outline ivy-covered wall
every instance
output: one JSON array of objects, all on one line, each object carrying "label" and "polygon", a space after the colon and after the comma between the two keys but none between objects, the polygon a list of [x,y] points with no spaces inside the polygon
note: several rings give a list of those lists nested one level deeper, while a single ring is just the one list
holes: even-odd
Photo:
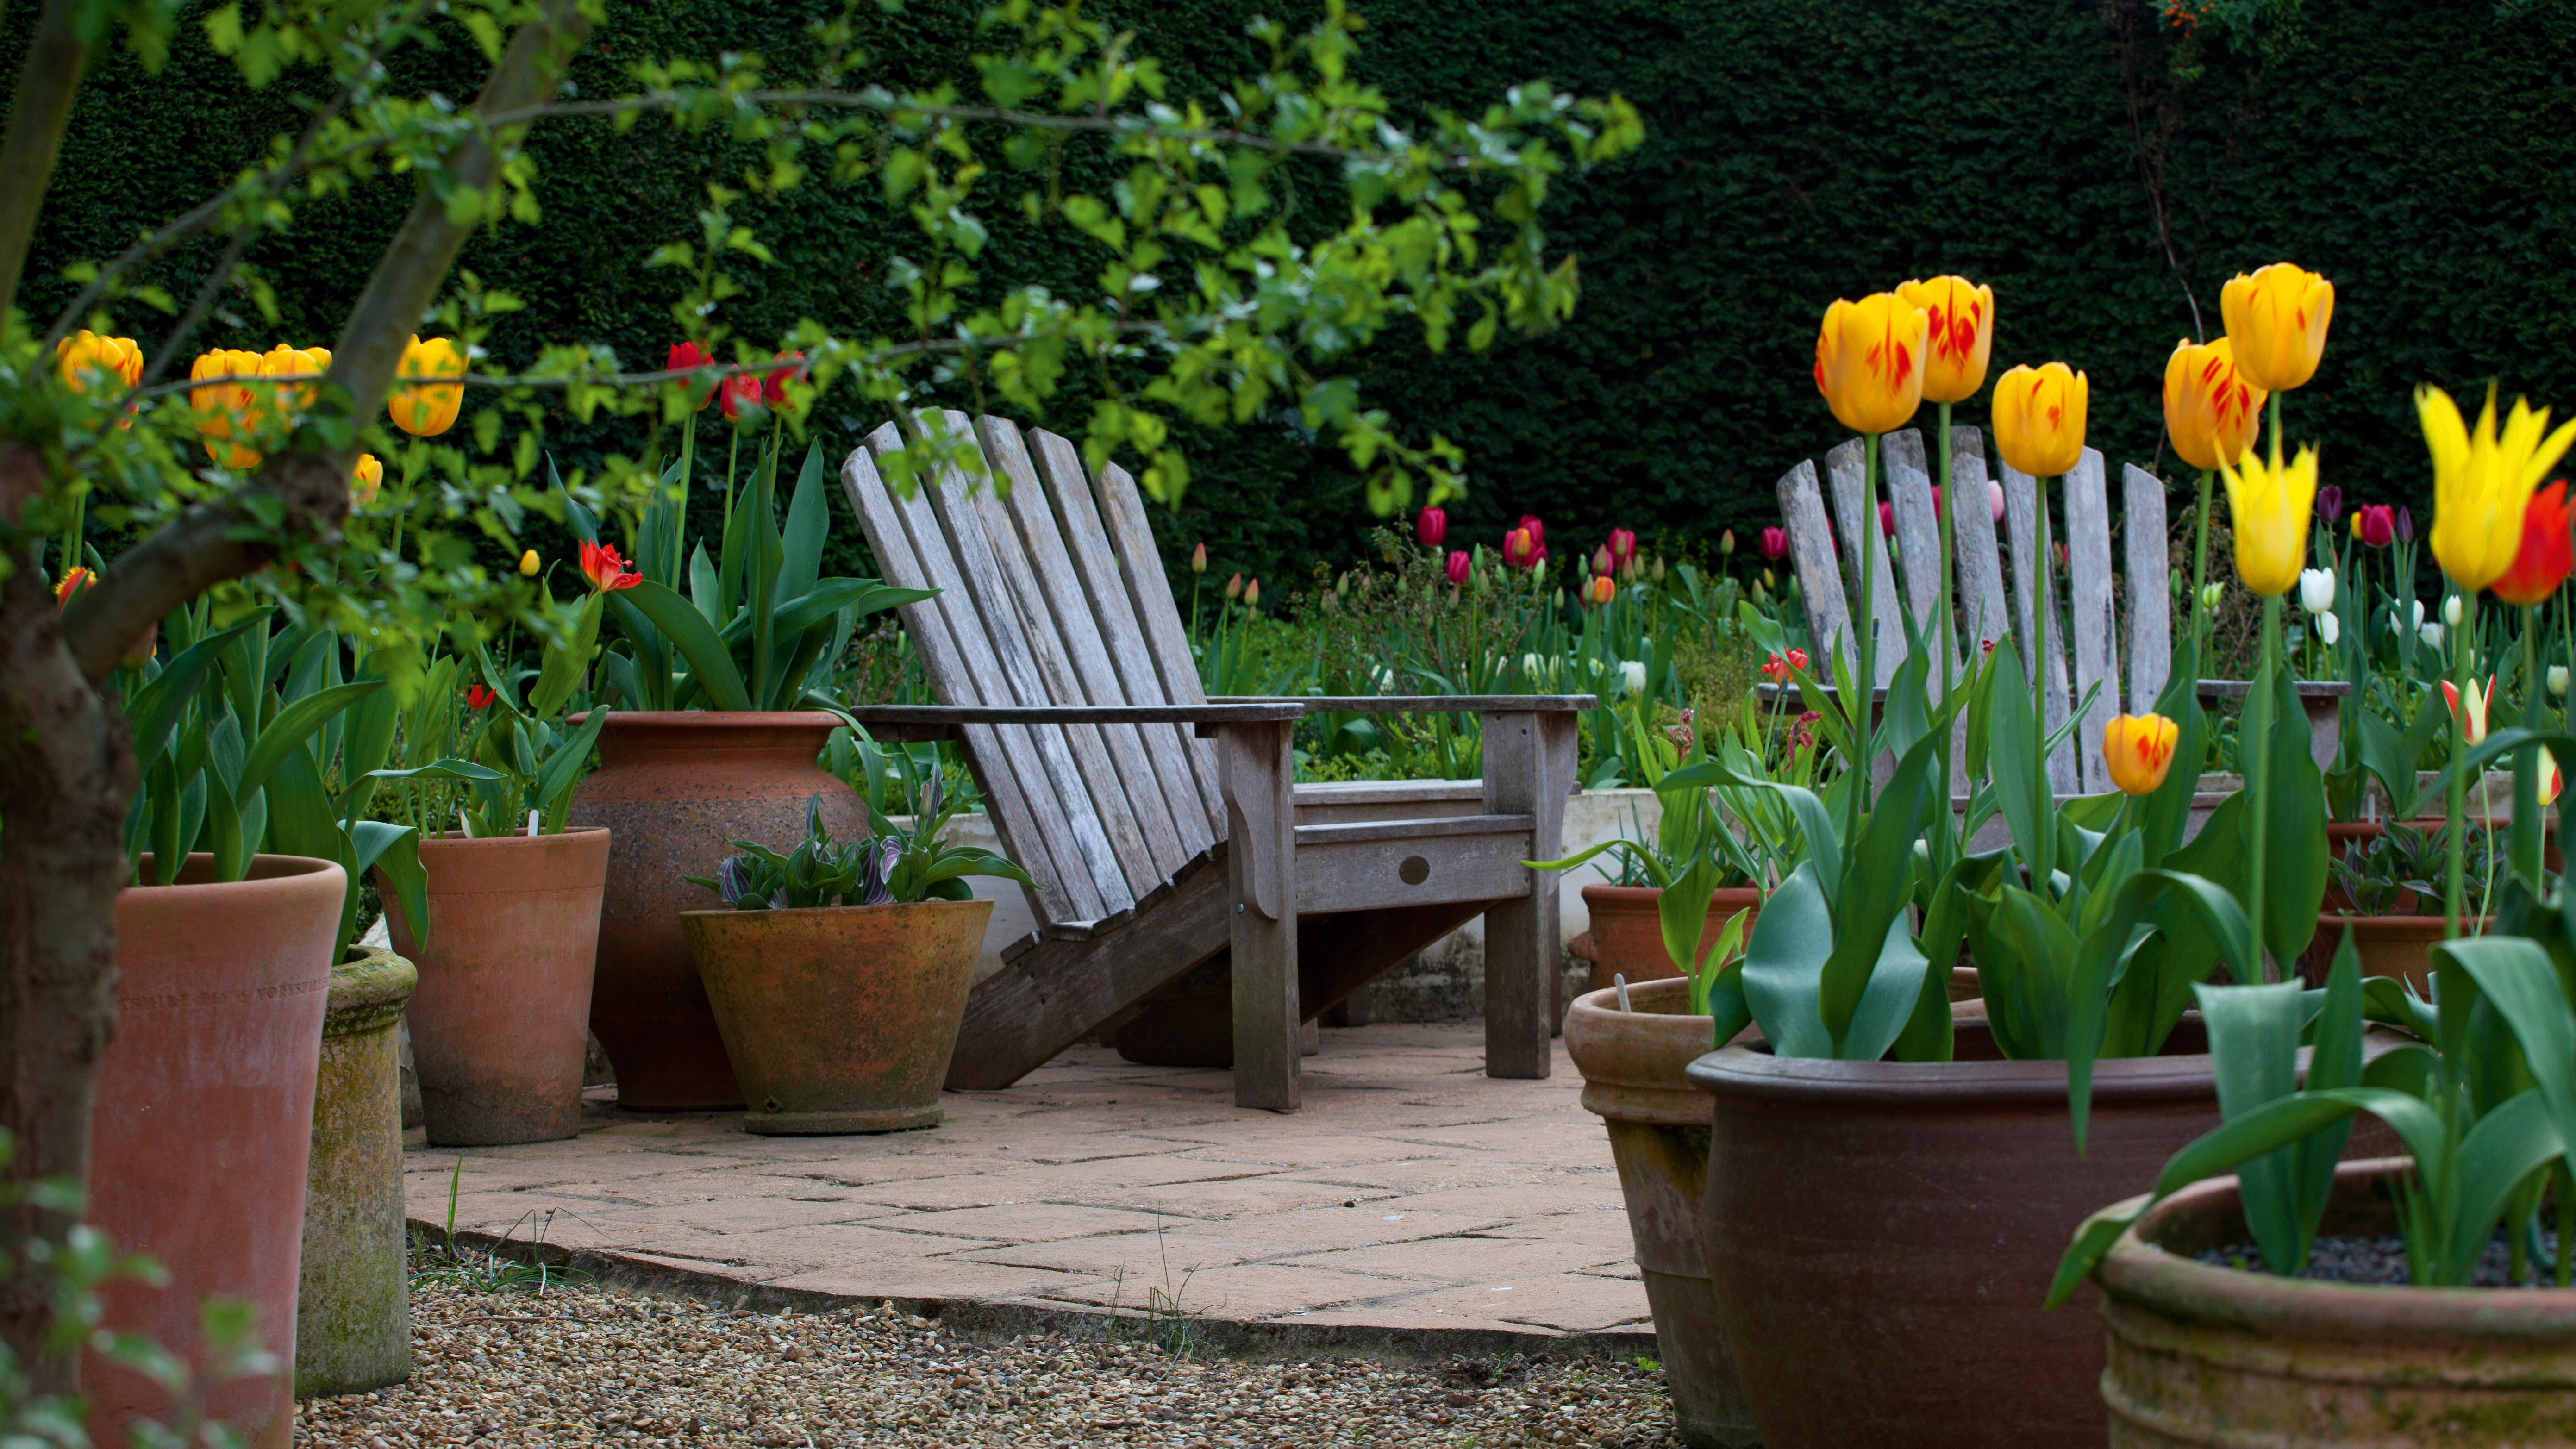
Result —
[{"label": "ivy-covered wall", "polygon": [[[1574,545],[1621,524],[1687,547],[1770,520],[1778,474],[1836,439],[1809,377],[1814,328],[1824,304],[1914,276],[1957,270],[1997,289],[1996,368],[2059,357],[2091,373],[2094,441],[2116,460],[2158,460],[2161,366],[2176,337],[2219,330],[2217,291],[2233,272],[2291,257],[2336,281],[2334,340],[2315,382],[2289,399],[2290,434],[2324,442],[2326,475],[2354,499],[2426,502],[2427,475],[2407,393],[2427,378],[2473,394],[2491,378],[2563,409],[2576,406],[2576,78],[2576,0],[2271,0],[2227,9],[2257,18],[2187,40],[2140,0],[1493,0],[1371,0],[1362,68],[1401,105],[1471,109],[1532,76],[1581,93],[1622,92],[1644,112],[1644,151],[1554,194],[1553,240],[1579,257],[1586,295],[1575,321],[1553,336],[1435,357],[1407,338],[1382,345],[1360,365],[1367,392],[1419,435],[1439,431],[1467,446],[1475,493],[1453,511],[1453,538],[1492,538],[1526,510]],[[672,339],[675,279],[643,265],[657,243],[691,234],[705,183],[737,174],[747,159],[716,140],[578,121],[550,127],[537,147],[545,221],[478,240],[462,265],[529,303],[495,339],[505,362],[540,338],[604,340],[641,364]],[[102,67],[84,96],[44,218],[29,305],[42,322],[70,291],[52,275],[71,258],[101,255],[213,189],[298,118],[294,77],[254,95],[192,35],[156,82],[122,59]],[[1217,566],[1283,579],[1358,556],[1371,523],[1339,451],[1281,415],[1191,442],[1198,478],[1165,533],[1175,560],[1204,537]],[[767,340],[804,315],[862,333],[901,328],[885,265],[914,241],[868,188],[810,185],[778,203],[743,207],[780,261],[737,266],[751,288],[725,315],[740,335]],[[285,317],[271,326],[235,295],[209,342],[327,341],[408,194],[382,183],[312,210],[253,257],[276,283]],[[813,61],[801,29],[820,7],[760,0],[617,6],[578,76],[585,94],[607,94],[640,56],[756,50],[789,78]],[[1244,21],[1312,8],[1246,0],[1105,1],[1171,69],[1178,92],[1203,95],[1256,60]],[[872,25],[880,76],[896,86],[969,75],[976,0],[916,0]],[[982,274],[1083,291],[1098,259],[1077,236],[1016,219],[1024,177],[1000,170],[989,182],[997,235]],[[470,95],[481,58],[464,43],[412,66],[420,83]],[[0,54],[22,54],[35,0],[9,0]],[[619,440],[566,426],[553,441],[568,463]],[[1332,213],[1329,172],[1300,186],[1299,205]],[[848,415],[823,424],[835,450],[876,420]],[[1087,410],[1078,384],[1048,418],[1071,430]],[[183,288],[213,252],[200,246],[163,278]],[[1068,184],[1106,181],[1077,155]]]}]

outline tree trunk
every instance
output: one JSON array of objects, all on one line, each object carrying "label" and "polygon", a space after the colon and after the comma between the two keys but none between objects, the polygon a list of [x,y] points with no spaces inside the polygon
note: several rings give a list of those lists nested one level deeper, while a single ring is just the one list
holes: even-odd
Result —
[{"label": "tree trunk", "polygon": [[[0,1123],[16,1144],[5,1176],[16,1182],[59,1176],[86,1186],[90,1159],[90,1122],[99,1068],[114,1027],[115,902],[127,874],[119,836],[137,782],[128,727],[113,703],[87,683],[61,637],[54,603],[37,572],[24,558],[0,587]],[[0,1281],[0,1337],[34,1369],[38,1392],[65,1392],[77,1386],[77,1355],[38,1356],[55,1317],[44,1286],[22,1271]],[[11,1250],[31,1232],[59,1240],[72,1219],[22,1206],[0,1218],[0,1246]],[[0,472],[37,466],[25,449],[11,446],[0,459]]]}]

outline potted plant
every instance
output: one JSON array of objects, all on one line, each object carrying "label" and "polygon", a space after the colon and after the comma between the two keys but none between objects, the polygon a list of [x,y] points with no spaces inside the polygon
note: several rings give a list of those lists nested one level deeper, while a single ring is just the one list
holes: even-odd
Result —
[{"label": "potted plant", "polygon": [[919,782],[905,753],[895,752],[912,812],[902,823],[872,810],[873,836],[835,844],[818,794],[807,801],[804,839],[785,855],[749,840],[731,842],[745,854],[724,858],[714,877],[689,879],[719,896],[723,908],[685,911],[680,919],[725,1046],[751,1105],[743,1124],[751,1132],[781,1135],[872,1133],[933,1125],[992,902],[974,899],[963,878],[987,875],[1029,883],[1022,869],[989,851],[945,845],[939,837],[953,816],[936,766]]},{"label": "potted plant", "polygon": [[809,798],[820,794],[825,822],[842,835],[856,835],[865,818],[854,795],[816,763],[832,731],[847,722],[822,687],[860,617],[928,596],[866,579],[820,576],[831,521],[820,442],[809,447],[781,524],[775,502],[778,434],[737,494],[729,464],[719,553],[689,547],[683,528],[694,453],[688,449],[665,482],[677,490],[643,509],[631,568],[615,548],[599,544],[595,519],[567,495],[565,515],[582,541],[583,567],[618,634],[598,662],[599,695],[618,708],[599,737],[601,764],[576,790],[568,818],[576,826],[609,826],[611,843],[590,1023],[617,1070],[619,1105],[651,1111],[736,1108],[745,1104],[677,919],[690,895],[683,876],[736,838],[774,837],[795,829]]},{"label": "potted plant", "polygon": [[[2439,909],[2441,890],[2431,882],[2442,876],[2452,830],[2447,822],[2389,822],[2374,837],[2347,841],[2332,868],[2332,882],[2302,967],[2312,984],[2321,984],[2339,943],[2350,935],[2364,977],[2400,977],[2419,993],[2431,992],[2431,947],[2451,934]],[[2464,903],[2474,930],[2485,929],[2488,895],[2506,861],[2487,822],[2469,816],[2461,822],[2464,844]]]},{"label": "potted plant", "polygon": [[[600,592],[580,605],[565,636],[546,645],[532,683],[502,671],[469,631],[464,654],[444,654],[431,664],[421,696],[403,720],[402,749],[418,765],[383,771],[395,791],[391,810],[421,827],[419,891],[409,901],[388,890],[385,916],[396,949],[414,961],[420,978],[408,1012],[428,1142],[441,1146],[483,1146],[565,1139],[577,1135],[599,925],[613,837],[605,827],[569,828],[565,819],[611,711],[593,708],[577,728],[561,717],[576,695],[602,616]],[[560,607],[540,588],[547,613]]]}]

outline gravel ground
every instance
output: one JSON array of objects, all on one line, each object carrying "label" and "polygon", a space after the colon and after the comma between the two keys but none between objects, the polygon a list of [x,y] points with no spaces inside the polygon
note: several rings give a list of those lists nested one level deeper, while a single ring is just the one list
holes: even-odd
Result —
[{"label": "gravel ground", "polygon": [[[2412,1282],[2402,1237],[2391,1235],[2320,1235],[2313,1244],[2309,1265],[2292,1276],[2306,1279],[2370,1285],[2406,1285]],[[2524,1280],[2516,1281],[2510,1275],[2511,1261],[2503,1229],[2499,1227],[2487,1246],[2470,1286],[2492,1288],[2553,1286],[2545,1266],[2527,1255]],[[2248,1271],[2261,1271],[2260,1248],[2250,1241],[2197,1251],[2193,1256],[2201,1262]],[[2543,1232],[2542,1253],[2555,1253],[2556,1233]]]},{"label": "gravel ground", "polygon": [[424,1282],[414,1292],[416,1367],[404,1386],[302,1404],[297,1443],[350,1449],[465,1442],[486,1446],[586,1443],[793,1446],[1161,1445],[1184,1449],[1279,1449],[1330,1444],[1464,1446],[1600,1445],[1660,1449],[1677,1445],[1663,1372],[1649,1364],[1534,1357],[1403,1366],[1344,1360],[1252,1364],[1209,1359],[1186,1350],[1187,1321],[1135,1324],[1136,1339],[1108,1342],[1053,1333],[978,1344],[893,1308],[776,1315],[560,1285],[540,1296]]}]

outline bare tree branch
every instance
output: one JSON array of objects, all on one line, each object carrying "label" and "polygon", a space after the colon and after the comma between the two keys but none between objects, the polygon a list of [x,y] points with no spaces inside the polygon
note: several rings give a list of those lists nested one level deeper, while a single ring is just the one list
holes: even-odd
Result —
[{"label": "bare tree branch", "polygon": [[[250,572],[269,557],[256,541],[265,531],[240,500],[197,505],[126,553],[97,585],[81,593],[61,616],[65,642],[89,681],[102,682],[148,626],[215,583]],[[354,308],[334,351],[322,396],[345,396],[356,417],[365,418],[384,405],[405,345],[477,221],[452,221],[447,203],[425,185]],[[476,103],[478,114],[526,111],[548,97],[591,26],[576,0],[547,0],[543,13],[514,34]],[[267,458],[245,489],[280,504],[287,526],[324,539],[334,538],[347,507],[348,456],[296,450]],[[484,126],[460,146],[451,159],[452,184],[496,197],[506,147],[516,142],[512,126]]]},{"label": "bare tree branch", "polygon": [[64,131],[85,68],[88,48],[76,32],[77,0],[45,0],[35,37],[17,72],[18,83],[5,136],[0,138],[0,317],[7,314],[22,276],[41,204],[57,160]]}]

